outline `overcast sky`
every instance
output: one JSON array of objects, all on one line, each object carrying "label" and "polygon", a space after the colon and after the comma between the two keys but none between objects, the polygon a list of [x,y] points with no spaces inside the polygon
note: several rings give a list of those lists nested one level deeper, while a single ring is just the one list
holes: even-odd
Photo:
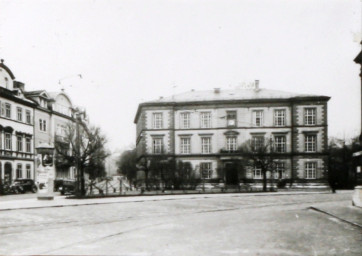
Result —
[{"label": "overcast sky", "polygon": [[[63,78],[62,83],[74,104],[84,106],[88,112],[92,123],[101,127],[108,138],[110,149],[123,148],[135,144],[135,127],[133,120],[139,103],[165,96],[191,90],[205,90],[214,88],[231,89],[243,82],[247,83],[259,79],[262,88],[331,96],[329,103],[329,136],[350,137],[360,133],[360,89],[359,66],[353,62],[361,48],[361,0],[314,0],[310,1],[252,0],[178,0],[160,1],[152,0],[112,1],[80,0],[74,1],[0,0],[0,57],[13,72],[17,80],[24,82],[27,90],[44,89],[48,91],[58,91],[62,88],[57,82]],[[82,74],[83,80],[75,75]]]}]

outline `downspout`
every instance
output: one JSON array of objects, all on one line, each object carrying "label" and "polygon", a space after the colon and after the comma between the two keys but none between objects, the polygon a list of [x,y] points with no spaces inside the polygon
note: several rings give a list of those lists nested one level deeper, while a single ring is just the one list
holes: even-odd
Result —
[{"label": "downspout", "polygon": [[291,173],[290,188],[292,187],[294,180],[295,177],[294,172],[294,126],[295,122],[294,113],[294,104],[292,100],[291,102]]}]

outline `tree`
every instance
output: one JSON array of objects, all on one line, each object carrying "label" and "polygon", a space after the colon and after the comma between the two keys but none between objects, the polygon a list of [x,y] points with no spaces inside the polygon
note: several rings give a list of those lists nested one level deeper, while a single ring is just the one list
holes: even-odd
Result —
[{"label": "tree", "polygon": [[357,138],[354,138],[349,141],[344,140],[346,139],[331,138],[329,142],[329,161],[328,180],[331,187],[333,191],[339,188],[353,188],[355,184],[355,174],[353,170],[353,153],[359,151],[361,148]]},{"label": "tree", "polygon": [[108,154],[105,149],[106,140],[105,136],[101,134],[100,128],[92,126],[88,127],[88,125],[78,120],[79,123],[68,123],[65,130],[65,134],[60,140],[59,138],[55,140],[55,149],[57,160],[57,166],[76,166],[77,170],[77,174],[80,180],[80,184],[78,184],[79,191],[81,196],[85,195],[85,189],[84,172],[89,173],[91,179],[104,176],[105,173],[104,162]]},{"label": "tree", "polygon": [[261,171],[263,182],[263,191],[266,192],[267,190],[267,174],[269,173],[271,178],[275,170],[275,165],[276,155],[274,151],[274,146],[272,140],[265,141],[264,137],[257,137],[247,141],[239,148],[239,150],[243,158],[242,165],[246,165],[250,168],[254,168],[256,167],[261,169]]},{"label": "tree", "polygon": [[130,183],[131,184],[133,183],[136,178],[137,174],[137,170],[138,170],[136,166],[137,162],[137,155],[135,147],[134,149],[125,151],[122,153],[117,161],[118,171],[118,173],[123,175],[126,176]]}]

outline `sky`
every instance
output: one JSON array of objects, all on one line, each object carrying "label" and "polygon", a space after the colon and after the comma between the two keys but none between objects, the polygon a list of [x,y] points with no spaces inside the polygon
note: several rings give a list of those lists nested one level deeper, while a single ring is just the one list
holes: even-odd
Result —
[{"label": "sky", "polygon": [[24,82],[26,90],[60,91],[63,87],[75,105],[82,106],[87,110],[91,123],[100,127],[108,139],[108,146],[111,150],[128,148],[135,144],[136,127],[133,122],[139,103],[191,90],[232,89],[243,83],[249,83],[259,79],[261,88],[330,96],[328,107],[329,135],[344,138],[359,135],[361,119],[361,95],[360,66],[353,61],[361,49],[361,0],[257,0],[112,0],[56,0],[0,0],[0,56],[12,71],[18,81]]}]

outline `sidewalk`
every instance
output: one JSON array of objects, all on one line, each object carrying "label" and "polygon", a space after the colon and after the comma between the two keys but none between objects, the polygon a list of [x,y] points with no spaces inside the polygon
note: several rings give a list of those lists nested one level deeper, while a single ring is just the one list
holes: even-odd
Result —
[{"label": "sidewalk", "polygon": [[344,203],[346,202],[338,203],[334,202],[326,205],[320,206],[311,206],[309,209],[320,212],[322,213],[338,219],[344,222],[351,224],[360,228],[362,228],[362,207],[352,206],[352,199],[351,202],[348,204]]},{"label": "sidewalk", "polygon": [[37,208],[60,207],[90,205],[107,204],[120,203],[139,202],[150,201],[173,200],[183,199],[204,198],[227,197],[260,196],[277,196],[284,195],[307,194],[312,194],[331,193],[329,192],[308,192],[296,191],[294,192],[288,192],[260,193],[223,193],[219,194],[215,193],[207,194],[183,194],[163,195],[129,196],[109,197],[89,199],[67,199],[63,196],[55,196],[53,200],[39,200],[36,198],[9,200],[0,201],[0,211],[5,211],[21,209],[33,209]]}]

